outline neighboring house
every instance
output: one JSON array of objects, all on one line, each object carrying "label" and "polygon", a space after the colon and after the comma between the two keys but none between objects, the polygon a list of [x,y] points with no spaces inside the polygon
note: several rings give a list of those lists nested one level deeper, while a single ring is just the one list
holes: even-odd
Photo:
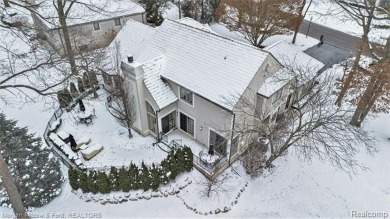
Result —
[{"label": "neighboring house", "polygon": [[[206,165],[200,161],[194,165],[207,176],[214,177],[220,173],[242,153],[246,150],[245,136],[238,136],[234,131],[236,126],[254,123],[253,118],[240,114],[237,109],[242,97],[249,95],[254,92],[257,97],[252,100],[255,106],[260,99],[264,103],[270,101],[259,91],[269,76],[284,68],[271,52],[266,52],[253,46],[220,36],[214,33],[206,27],[191,19],[185,18],[178,21],[165,20],[159,28],[153,28],[135,21],[129,20],[109,47],[113,54],[121,54],[115,57],[121,61],[121,74],[125,79],[136,100],[136,119],[133,128],[143,135],[152,135],[168,144],[172,144],[172,140],[182,138],[185,145],[184,139],[189,139],[207,150],[211,144],[221,159],[212,165]],[[105,81],[109,88],[112,82],[106,74]],[[114,56],[110,56],[110,63],[117,63]],[[198,153],[197,148],[190,145],[197,157]],[[275,92],[268,91],[269,96],[273,96]],[[268,106],[270,111],[277,106]]]},{"label": "neighboring house", "polygon": [[[69,29],[72,45],[81,50],[92,49],[107,46],[121,29],[127,20],[132,19],[143,23],[145,20],[145,11],[143,7],[137,3],[131,0],[77,0],[72,6],[67,20],[67,24]],[[41,37],[46,38],[58,51],[62,51],[64,42],[57,11],[54,5],[55,1],[43,0],[29,0],[34,5],[40,5],[36,9],[36,13],[31,12],[35,27],[38,31]],[[68,5],[72,1],[66,1]]]}]

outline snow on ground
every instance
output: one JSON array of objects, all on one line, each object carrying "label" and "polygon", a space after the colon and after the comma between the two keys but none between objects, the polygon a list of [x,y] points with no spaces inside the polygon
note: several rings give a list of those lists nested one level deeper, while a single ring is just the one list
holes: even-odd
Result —
[{"label": "snow on ground", "polygon": [[148,164],[161,162],[168,155],[156,146],[152,145],[155,139],[151,137],[143,137],[133,130],[132,132],[133,138],[129,140],[127,129],[119,125],[115,119],[107,110],[105,104],[106,97],[104,94],[103,90],[99,90],[99,99],[86,98],[83,101],[87,110],[95,108],[96,118],[93,118],[93,123],[88,125],[88,126],[82,123],[77,123],[77,115],[78,105],[71,112],[62,114],[63,123],[57,131],[64,131],[74,136],[76,140],[85,136],[91,138],[90,146],[99,143],[105,148],[100,153],[88,161],[84,161],[84,165],[87,167],[97,167],[114,166],[119,167],[124,165],[128,165],[132,160],[134,164],[139,164],[143,161]]},{"label": "snow on ground", "polygon": [[[238,185],[232,191],[229,197],[208,200],[199,198],[201,187],[194,181],[179,194],[189,206],[193,206],[202,211],[212,210],[234,200],[235,190],[241,187],[243,181],[249,181],[248,186],[238,199],[238,203],[227,213],[214,215],[210,217],[236,217],[240,218],[251,217],[351,217],[351,211],[389,212],[388,205],[390,201],[390,173],[387,169],[390,165],[390,142],[388,138],[390,134],[389,124],[390,116],[382,114],[376,118],[372,118],[364,124],[366,129],[373,131],[378,140],[377,146],[381,150],[373,156],[368,155],[363,152],[358,156],[359,160],[367,166],[370,170],[361,171],[356,175],[349,177],[346,173],[338,171],[328,164],[314,160],[310,163],[302,162],[292,155],[280,158],[272,172],[255,179],[251,179],[244,174],[239,164],[234,164],[235,168],[244,179],[232,174]],[[36,215],[51,213],[64,214],[71,212],[98,212],[103,218],[130,217],[191,218],[201,216],[186,208],[182,200],[175,196],[169,196],[165,198],[153,198],[149,200],[141,200],[114,205],[103,205],[90,202],[84,202],[71,192],[69,184],[65,181],[62,194],[49,204],[32,212]],[[201,176],[194,171],[181,176],[201,181]],[[10,213],[11,209],[2,208],[0,211]],[[226,172],[232,172],[229,168]]]},{"label": "snow on ground", "polygon": [[[306,20],[310,20],[312,17],[312,22],[337,30],[356,36],[361,37],[363,31],[362,27],[358,25],[355,21],[353,21],[347,13],[343,11],[343,9],[335,3],[334,3],[329,0],[322,0],[319,4],[312,4],[312,5],[305,18]],[[370,41],[381,43],[385,43],[385,39],[386,40],[390,34],[389,29],[383,29],[373,28],[370,33],[369,36]],[[386,20],[374,20],[373,23],[375,25],[385,25],[390,26],[390,20],[388,19]]]}]

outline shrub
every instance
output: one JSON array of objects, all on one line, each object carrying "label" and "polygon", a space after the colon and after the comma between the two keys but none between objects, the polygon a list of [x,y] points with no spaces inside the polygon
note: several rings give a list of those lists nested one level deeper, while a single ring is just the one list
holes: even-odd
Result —
[{"label": "shrub", "polygon": [[175,179],[177,175],[183,172],[192,170],[193,166],[192,162],[193,158],[191,148],[185,147],[182,149],[178,149],[171,151],[165,159],[158,165],[153,164],[149,167],[143,162],[141,163],[141,167],[139,167],[133,163],[130,163],[128,170],[124,167],[118,170],[117,168],[111,167],[109,174],[102,172],[90,171],[87,173],[76,170],[70,169],[68,172],[70,185],[75,190],[79,188],[84,192],[100,193],[105,194],[111,191],[122,191],[127,192],[131,190],[135,190],[142,189],[146,191],[150,189],[157,190],[160,184],[166,185],[171,180]]}]

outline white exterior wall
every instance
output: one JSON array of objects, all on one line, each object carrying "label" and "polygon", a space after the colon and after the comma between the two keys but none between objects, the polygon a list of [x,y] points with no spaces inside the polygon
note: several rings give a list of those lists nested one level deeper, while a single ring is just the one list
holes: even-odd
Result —
[{"label": "white exterior wall", "polygon": [[[232,123],[232,119],[233,115],[228,111],[201,97],[195,94],[194,93],[193,100],[193,107],[180,99],[179,90],[179,86],[171,81],[170,85],[175,93],[179,99],[177,103],[178,112],[177,121],[177,125],[180,130],[180,122],[179,113],[181,112],[195,120],[194,121],[194,136],[193,138],[202,144],[207,148],[209,144],[209,130],[211,129],[216,132],[225,137],[229,144],[230,137],[229,136],[231,131]],[[227,151],[229,152],[229,147],[228,145]]]}]

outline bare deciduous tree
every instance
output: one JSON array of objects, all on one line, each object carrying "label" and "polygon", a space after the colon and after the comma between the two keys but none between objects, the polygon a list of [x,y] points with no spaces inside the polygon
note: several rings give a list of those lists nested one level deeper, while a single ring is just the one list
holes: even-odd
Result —
[{"label": "bare deciduous tree", "polygon": [[[375,13],[379,10],[383,10],[377,6],[377,0],[362,0],[364,1],[356,0],[351,1],[335,1],[349,16],[343,19],[347,19],[352,20],[362,27],[363,33],[361,39],[358,43],[357,49],[355,55],[355,60],[352,66],[351,70],[348,75],[345,79],[342,87],[338,95],[336,102],[337,106],[341,106],[342,101],[351,85],[351,83],[358,70],[360,60],[364,50],[371,50],[372,46],[369,40],[369,34],[372,29],[372,25],[374,20],[389,19],[385,17],[379,16]],[[371,51],[371,55],[375,56],[375,52]]]},{"label": "bare deciduous tree", "polygon": [[244,36],[253,46],[260,47],[264,40],[273,35],[285,33],[290,25],[289,19],[292,17],[282,8],[286,7],[286,1],[260,0],[262,1],[244,0],[222,0],[217,10],[217,14],[220,21],[226,25],[226,27],[232,31],[237,31],[244,35]]},{"label": "bare deciduous tree", "polygon": [[210,180],[204,177],[203,179],[198,182],[197,183],[201,186],[202,190],[200,192],[201,198],[204,198],[219,199],[220,195],[224,194],[225,195],[229,193],[232,189],[232,185],[231,187],[230,182],[232,180],[231,176],[227,174],[223,174],[218,177],[212,180]]},{"label": "bare deciduous tree", "polygon": [[285,88],[291,90],[297,101],[286,111],[278,116],[275,123],[272,119],[263,118],[267,116],[252,103],[256,102],[251,98],[256,98],[256,95],[247,95],[247,97],[241,97],[237,110],[237,114],[249,118],[254,117],[255,122],[242,125],[237,125],[235,132],[243,136],[259,135],[263,136],[267,139],[268,151],[264,154],[259,150],[254,152],[260,157],[266,155],[264,162],[257,164],[266,167],[271,167],[274,160],[285,154],[289,148],[294,149],[297,155],[307,160],[317,157],[319,159],[328,161],[336,167],[349,172],[354,172],[358,166],[364,168],[354,157],[361,149],[365,149],[370,153],[375,151],[373,144],[373,140],[368,133],[361,129],[353,127],[349,123],[353,110],[346,107],[338,107],[333,104],[334,80],[332,72],[325,72],[321,75],[314,78],[318,83],[314,83],[309,68],[285,67],[289,70],[283,77],[276,80],[283,80],[287,84]]},{"label": "bare deciduous tree", "polygon": [[297,0],[299,1],[294,1],[291,3],[290,4],[290,8],[294,9],[292,10],[290,10],[295,17],[293,22],[294,32],[292,43],[295,44],[297,35],[299,31],[299,28],[303,21],[309,9],[313,2],[313,0]]},{"label": "bare deciduous tree", "polygon": [[133,89],[129,81],[122,77],[120,70],[121,60],[120,47],[120,43],[117,41],[115,41],[115,46],[112,52],[112,58],[113,64],[112,69],[108,70],[115,73],[115,92],[112,100],[108,103],[108,107],[109,111],[120,123],[120,124],[128,129],[129,138],[132,138],[132,134],[131,129],[135,121],[136,117],[135,97],[132,93]]}]

